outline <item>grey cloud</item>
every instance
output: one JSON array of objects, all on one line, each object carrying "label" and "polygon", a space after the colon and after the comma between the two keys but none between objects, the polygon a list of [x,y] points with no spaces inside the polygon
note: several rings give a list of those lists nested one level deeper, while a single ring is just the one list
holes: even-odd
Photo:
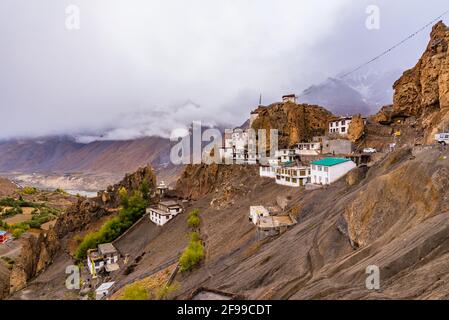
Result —
[{"label": "grey cloud", "polygon": [[[124,139],[154,134],[168,136],[171,129],[183,127],[193,120],[201,120],[211,123],[242,124],[262,91],[264,103],[277,101],[282,94],[301,91],[310,85],[358,65],[397,42],[447,9],[444,0],[417,1],[331,0],[326,1],[194,0],[185,1],[139,0],[81,0],[65,1],[43,0],[3,0],[0,4],[0,90],[0,138],[38,136],[54,134],[75,134],[81,139]],[[429,29],[371,67],[384,70],[409,68],[417,61],[427,42]],[[70,4],[78,5],[81,10],[81,28],[78,32],[65,30],[65,7]],[[378,5],[381,10],[381,30],[371,32],[365,28],[365,7],[370,4]]]}]

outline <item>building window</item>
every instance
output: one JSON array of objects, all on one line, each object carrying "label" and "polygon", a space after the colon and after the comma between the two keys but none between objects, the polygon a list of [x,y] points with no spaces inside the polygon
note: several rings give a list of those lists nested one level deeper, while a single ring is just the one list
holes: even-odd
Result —
[{"label": "building window", "polygon": [[341,127],[341,132],[344,133],[346,132],[346,128],[345,127]]},{"label": "building window", "polygon": [[328,167],[324,167],[324,171],[327,172],[329,171],[329,168]]}]

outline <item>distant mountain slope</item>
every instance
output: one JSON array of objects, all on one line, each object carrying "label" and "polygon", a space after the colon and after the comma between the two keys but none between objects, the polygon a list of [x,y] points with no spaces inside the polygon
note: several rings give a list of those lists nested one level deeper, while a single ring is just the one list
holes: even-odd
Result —
[{"label": "distant mountain slope", "polygon": [[372,114],[376,112],[383,106],[392,103],[393,91],[392,85],[401,74],[400,71],[393,70],[388,72],[371,71],[363,72],[358,72],[342,79],[338,76],[334,78],[329,78],[320,84],[314,85],[303,91],[299,98],[301,103],[306,103],[322,105],[335,114],[347,115],[360,113],[364,115]]},{"label": "distant mountain slope", "polygon": [[16,191],[18,190],[17,186],[13,183],[7,179],[0,177],[0,197],[3,197],[8,196],[12,194]]},{"label": "distant mountain slope", "polygon": [[111,172],[118,174],[135,171],[138,167],[150,163],[156,167],[167,166],[169,162],[170,143],[167,139],[156,137],[150,137],[126,141],[97,141],[86,144],[79,143],[69,137],[53,137],[44,139],[12,140],[0,143],[0,171],[7,172],[15,171],[28,172],[92,172],[96,173]]}]

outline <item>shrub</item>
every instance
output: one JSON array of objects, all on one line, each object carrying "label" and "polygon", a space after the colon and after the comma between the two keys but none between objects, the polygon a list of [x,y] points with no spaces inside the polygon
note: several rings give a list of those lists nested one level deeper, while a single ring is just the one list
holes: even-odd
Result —
[{"label": "shrub", "polygon": [[128,198],[126,188],[127,205],[122,208],[117,216],[105,222],[97,232],[87,234],[79,245],[75,254],[76,259],[80,260],[85,258],[87,254],[87,250],[95,248],[98,244],[111,242],[121,235],[125,231],[145,213],[146,206],[146,202],[142,197],[141,192],[135,192],[132,196]]},{"label": "shrub", "polygon": [[125,208],[127,208],[129,204],[129,197],[127,189],[125,187],[121,187],[119,191],[119,196],[121,201],[121,205]]},{"label": "shrub", "polygon": [[32,187],[27,186],[22,189],[22,193],[26,195],[31,195],[36,194],[38,190],[36,189],[38,188]]},{"label": "shrub", "polygon": [[12,232],[13,237],[18,238],[29,229],[29,228],[28,224],[27,227],[13,227]]},{"label": "shrub", "polygon": [[181,272],[185,272],[189,271],[199,263],[203,259],[204,255],[204,249],[198,233],[194,232],[189,234],[190,238],[190,241],[187,247],[182,254],[179,261],[180,269]]},{"label": "shrub", "polygon": [[197,228],[199,226],[200,222],[200,218],[197,216],[189,216],[187,222],[189,227],[193,228]]},{"label": "shrub", "polygon": [[148,300],[149,296],[148,292],[145,287],[137,283],[128,285],[124,288],[124,292],[121,298],[121,300]]},{"label": "shrub", "polygon": [[142,193],[143,199],[147,200],[149,199],[149,195],[150,189],[149,184],[147,179],[144,179],[140,187],[140,192]]},{"label": "shrub", "polygon": [[200,224],[199,211],[198,209],[194,209],[189,213],[187,221],[189,227],[194,228],[200,227],[199,226]]}]

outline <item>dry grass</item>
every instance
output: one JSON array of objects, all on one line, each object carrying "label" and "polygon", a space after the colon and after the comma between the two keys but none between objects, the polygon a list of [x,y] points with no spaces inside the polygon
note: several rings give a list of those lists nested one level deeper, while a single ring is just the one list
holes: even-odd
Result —
[{"label": "dry grass", "polygon": [[[150,299],[153,300],[164,298],[159,295],[170,277],[176,266],[175,264],[153,275],[133,283],[143,287],[148,291]],[[125,286],[111,296],[110,300],[121,300],[124,292]]]}]

